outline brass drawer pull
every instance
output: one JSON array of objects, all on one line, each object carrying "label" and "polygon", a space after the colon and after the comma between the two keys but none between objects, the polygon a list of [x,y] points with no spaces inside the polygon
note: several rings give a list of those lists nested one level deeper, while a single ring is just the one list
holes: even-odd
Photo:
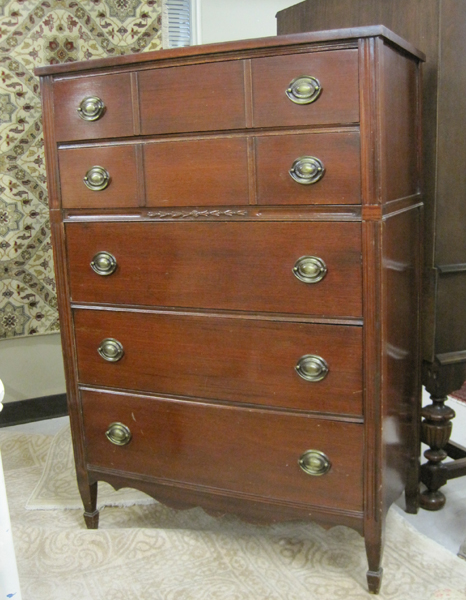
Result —
[{"label": "brass drawer pull", "polygon": [[105,104],[99,97],[93,96],[83,98],[77,110],[78,114],[83,120],[88,121],[95,121],[99,119],[103,114],[105,109]]},{"label": "brass drawer pull", "polygon": [[318,450],[308,450],[299,457],[298,463],[301,469],[307,474],[313,476],[320,476],[325,474],[331,469],[331,463],[327,456],[322,452]]},{"label": "brass drawer pull", "polygon": [[132,440],[132,435],[130,429],[125,425],[119,422],[115,422],[110,424],[105,434],[107,438],[111,443],[119,446],[123,446],[128,444]]},{"label": "brass drawer pull", "polygon": [[320,282],[325,276],[327,272],[327,267],[325,263],[321,258],[313,256],[303,256],[297,260],[292,270],[296,278],[305,283],[309,283],[311,284]]},{"label": "brass drawer pull", "polygon": [[84,183],[90,190],[95,191],[100,191],[105,189],[109,184],[110,180],[110,176],[107,170],[100,166],[94,166],[90,169],[89,169],[83,179]]},{"label": "brass drawer pull", "polygon": [[286,95],[293,103],[300,104],[309,104],[317,100],[322,90],[322,86],[317,78],[310,76],[300,76],[291,81],[286,91]]},{"label": "brass drawer pull", "polygon": [[325,168],[321,160],[312,156],[304,156],[295,160],[289,172],[290,176],[298,183],[304,185],[308,185],[316,183],[324,176]]},{"label": "brass drawer pull", "polygon": [[329,367],[324,359],[316,355],[307,354],[301,357],[298,362],[295,368],[299,376],[307,381],[316,382],[323,380],[327,375],[329,371]]},{"label": "brass drawer pull", "polygon": [[124,354],[124,350],[122,344],[118,340],[111,338],[105,338],[101,343],[98,348],[98,352],[101,357],[105,360],[109,362],[118,362],[122,358]]},{"label": "brass drawer pull", "polygon": [[94,272],[101,276],[106,276],[110,275],[115,272],[117,266],[117,262],[115,258],[110,252],[103,251],[96,254],[91,261],[90,265]]}]

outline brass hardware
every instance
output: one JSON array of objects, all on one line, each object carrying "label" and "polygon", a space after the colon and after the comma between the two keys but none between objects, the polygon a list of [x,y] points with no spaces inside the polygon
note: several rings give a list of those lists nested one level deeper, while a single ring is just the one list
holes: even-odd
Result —
[{"label": "brass hardware", "polygon": [[327,456],[322,452],[318,450],[308,450],[300,456],[298,462],[299,466],[306,474],[314,476],[320,476],[325,474],[331,469],[331,463]]},{"label": "brass hardware", "polygon": [[90,264],[92,268],[98,275],[105,276],[112,275],[110,274],[114,273],[117,267],[117,262],[115,258],[110,252],[103,251],[96,254],[93,258]]},{"label": "brass hardware", "polygon": [[301,357],[298,362],[295,368],[299,376],[307,381],[316,382],[323,380],[327,375],[329,371],[329,368],[325,360],[318,356],[309,354]]},{"label": "brass hardware", "polygon": [[305,283],[316,283],[321,281],[325,276],[327,272],[327,267],[325,263],[321,258],[313,256],[303,256],[297,260],[292,270],[294,275],[301,281]]},{"label": "brass hardware", "polygon": [[315,157],[309,156],[304,156],[295,160],[289,172],[290,176],[298,183],[304,185],[308,185],[316,183],[324,176],[325,168],[321,160]]},{"label": "brass hardware", "polygon": [[322,86],[317,78],[310,76],[301,76],[292,80],[286,91],[287,97],[293,102],[297,104],[309,104],[317,100],[322,90]]},{"label": "brass hardware", "polygon": [[105,360],[109,362],[117,362],[122,358],[124,354],[124,350],[122,344],[118,340],[111,338],[105,338],[101,343],[98,348],[98,352],[101,357]]},{"label": "brass hardware", "polygon": [[94,166],[88,170],[83,180],[85,184],[90,190],[95,191],[100,191],[105,189],[109,184],[110,180],[110,176],[107,170],[100,166]]},{"label": "brass hardware", "polygon": [[94,272],[102,276],[106,276],[110,275],[115,272],[117,266],[117,262],[114,256],[108,252],[103,251],[96,254],[91,261],[90,265]]},{"label": "brass hardware", "polygon": [[103,101],[98,97],[94,96],[90,96],[83,99],[77,109],[78,114],[83,120],[88,121],[96,121],[103,115],[105,108]]},{"label": "brass hardware", "polygon": [[111,443],[119,446],[123,446],[128,444],[132,440],[132,435],[130,429],[125,425],[119,422],[115,422],[110,424],[105,434],[107,438]]}]

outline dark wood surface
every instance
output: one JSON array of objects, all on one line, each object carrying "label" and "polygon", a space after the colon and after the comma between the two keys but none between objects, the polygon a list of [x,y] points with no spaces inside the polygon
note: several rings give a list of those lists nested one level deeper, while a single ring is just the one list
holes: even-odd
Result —
[{"label": "dark wood surface", "polygon": [[[87,148],[73,148],[61,149],[58,154],[60,169],[61,197],[63,208],[102,208],[139,206],[137,157],[135,145],[113,145],[111,146],[94,146],[91,151]],[[106,189],[99,191],[89,190],[83,180],[87,172],[94,166],[101,166],[109,173],[110,181]]]},{"label": "dark wood surface", "polygon": [[[359,123],[358,72],[358,50],[344,50],[328,53],[296,54],[251,60],[253,107],[253,123],[255,127],[262,127],[331,124],[340,123]],[[287,88],[292,80],[306,73],[318,79],[322,87],[322,91],[318,99],[308,105],[291,104],[283,90]],[[274,76],[270,77],[272,71]]]},{"label": "dark wood surface", "polygon": [[[66,223],[70,274],[71,299],[76,303],[121,304],[225,310],[254,311],[337,317],[362,317],[361,266],[361,223],[250,223],[205,223],[147,223],[121,223],[116,234],[114,223]],[[320,282],[308,284],[296,279],[292,269],[301,256],[317,256],[326,262],[328,272]],[[94,255],[102,251],[110,252],[117,261],[117,270],[110,276],[99,276],[89,267]]]},{"label": "dark wood surface", "polygon": [[[464,120],[458,117],[466,110],[466,75],[461,58],[466,50],[466,17],[462,6],[453,0],[392,0],[386,3],[375,0],[308,0],[277,13],[278,33],[288,35],[300,32],[343,27],[369,26],[376,23],[385,25],[425,52],[428,59],[423,68],[422,102],[423,108],[423,132],[422,180],[425,203],[424,232],[424,291],[422,309],[423,333],[422,353],[423,359],[423,383],[436,401],[424,416],[430,422],[424,427],[439,431],[439,438],[429,437],[440,453],[429,453],[430,476],[423,469],[423,481],[432,492],[422,496],[425,507],[434,510],[442,507],[445,499],[431,473],[440,473],[438,481],[446,481],[446,471],[442,472],[443,448],[448,438],[443,434],[451,429],[452,411],[439,409],[448,394],[460,388],[466,378],[466,320],[463,315],[466,296],[466,247],[464,229],[466,219],[465,176],[466,136]],[[386,97],[404,101],[392,91],[399,81],[396,70],[389,69],[394,79],[385,92]],[[401,181],[395,164],[387,175],[387,181],[392,187]],[[402,150],[395,135],[393,157],[399,160],[409,149]],[[400,114],[407,117],[406,107],[396,111],[395,126],[401,126]],[[382,112],[393,118],[395,110]]]},{"label": "dark wood surface", "polygon": [[[361,511],[363,507],[362,486],[362,425],[308,418],[271,411],[243,409],[235,406],[220,406],[137,396],[121,395],[85,390],[81,392],[86,436],[86,458],[90,467],[102,467],[140,474],[158,480],[169,480],[215,491],[229,492],[238,496],[265,498],[304,505],[336,508],[342,511]],[[327,476],[311,478],[299,468],[297,458],[308,449],[311,442],[332,457],[332,467]],[[114,421],[123,423],[129,427],[133,436],[130,445],[123,447],[112,447],[101,434]],[[254,460],[250,459],[251,446],[254,446]]]},{"label": "dark wood surface", "polygon": [[[179,396],[188,396],[285,407],[308,411],[361,415],[362,379],[361,359],[362,347],[362,332],[360,327],[275,322],[189,315],[87,310],[76,310],[74,317],[80,381],[87,384],[147,391],[156,390],[160,393]],[[296,372],[295,367],[301,357],[309,354],[320,356],[328,363],[329,373],[322,381],[314,382],[305,381]],[[116,338],[124,347],[124,357],[116,363],[107,362],[97,354],[97,349],[104,338]]]},{"label": "dark wood surface", "polygon": [[217,138],[181,140],[174,143],[170,141],[145,144],[144,149],[146,200],[147,206],[204,206],[249,204],[248,153],[248,137]]},{"label": "dark wood surface", "polygon": [[[356,204],[361,202],[360,189],[360,165],[359,134],[355,132],[332,132],[306,134],[265,136],[256,138],[257,175],[258,203],[263,205],[274,204]],[[324,164],[325,174],[321,180],[311,185],[303,185],[295,182],[288,174],[295,160],[304,156],[312,156],[317,158]]]},{"label": "dark wood surface", "polygon": [[223,63],[210,63],[142,71],[138,77],[140,93],[141,126],[143,134],[157,134],[187,131],[207,131],[231,129],[239,129],[245,127],[245,109],[243,65],[240,60]]},{"label": "dark wood surface", "polygon": [[[98,526],[97,481],[138,488],[179,509],[199,505],[212,513],[229,511],[261,521],[301,518],[351,526],[364,535],[369,568],[367,576],[370,591],[377,592],[381,583],[384,516],[390,503],[405,489],[409,511],[418,508],[413,484],[418,474],[417,404],[419,396],[419,235],[422,206],[419,185],[420,54],[384,28],[374,27],[157,52],[41,70],[51,215],[70,412],[78,480],[88,528]],[[74,87],[74,81],[128,75],[130,80],[132,135],[116,128],[98,138],[92,122],[76,135],[75,117],[57,134],[55,85]],[[295,105],[284,94],[294,77],[317,74],[326,82],[319,98],[309,105]],[[321,157],[326,168],[322,180],[309,186],[299,185],[290,178],[291,161],[306,155]],[[321,282],[306,285],[293,275],[293,264],[302,256],[322,257],[329,269]],[[329,372],[321,381],[304,381],[294,367],[305,355],[320,356],[328,363]],[[304,473],[297,463],[302,453],[312,449],[328,454],[331,469],[319,478]],[[98,164],[109,169],[111,180],[107,190],[87,193],[81,180],[88,167]],[[95,253],[112,252],[118,264],[114,274],[100,277],[89,267]],[[108,426],[118,420],[129,426],[134,436],[127,445],[118,448],[105,437]],[[99,355],[98,346],[108,337],[120,341],[125,352],[118,362],[108,362]],[[219,104],[229,108],[218,115]]]}]

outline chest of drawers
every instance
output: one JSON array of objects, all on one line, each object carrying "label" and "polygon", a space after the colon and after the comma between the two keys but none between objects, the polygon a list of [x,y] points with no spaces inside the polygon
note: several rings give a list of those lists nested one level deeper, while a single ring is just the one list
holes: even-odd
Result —
[{"label": "chest of drawers", "polygon": [[63,344],[77,474],[88,527],[97,527],[97,481],[137,488],[176,508],[199,506],[210,512],[233,512],[250,520],[313,519],[327,525],[344,524],[357,529],[366,539],[369,590],[380,589],[383,522],[390,504],[405,490],[408,510],[416,511],[418,471],[420,230],[422,203],[419,186],[420,143],[419,90],[421,53],[381,26],[196,47],[41,68],[49,196]]}]

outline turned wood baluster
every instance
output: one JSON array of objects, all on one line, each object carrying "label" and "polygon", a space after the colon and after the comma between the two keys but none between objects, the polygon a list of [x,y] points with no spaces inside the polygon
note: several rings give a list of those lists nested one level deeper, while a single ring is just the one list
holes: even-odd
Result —
[{"label": "turned wood baluster", "polygon": [[442,463],[448,456],[445,448],[449,440],[452,429],[451,421],[455,416],[454,410],[444,404],[448,396],[437,397],[432,395],[432,404],[422,408],[421,415],[424,419],[421,424],[421,441],[430,447],[423,453],[428,462],[421,466],[421,480],[428,488],[420,495],[420,503],[423,508],[429,510],[438,510],[444,506],[446,500],[444,494],[438,489],[447,483],[447,470]]}]

